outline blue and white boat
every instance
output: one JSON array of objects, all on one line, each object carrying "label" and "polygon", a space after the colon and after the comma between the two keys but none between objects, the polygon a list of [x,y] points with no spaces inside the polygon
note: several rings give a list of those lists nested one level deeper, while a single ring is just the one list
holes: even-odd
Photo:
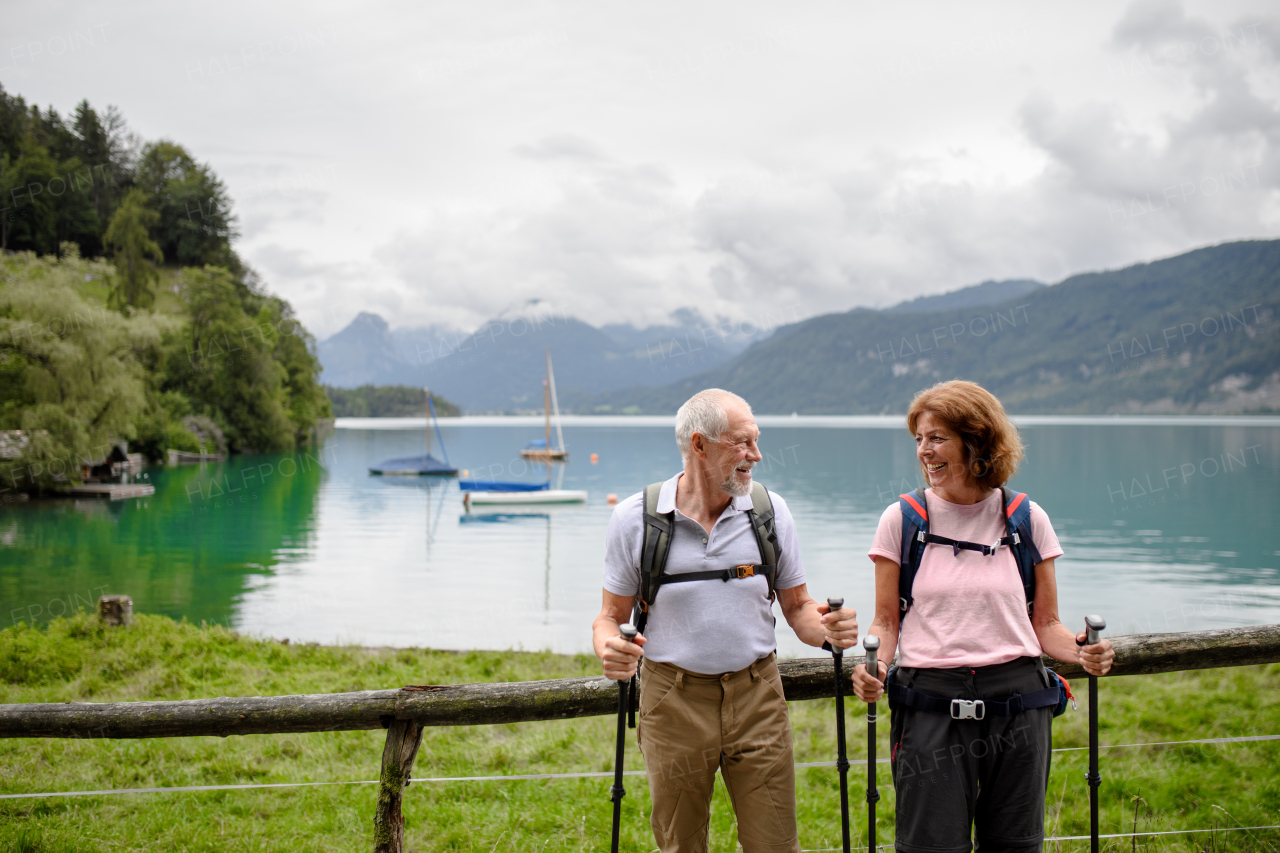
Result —
[{"label": "blue and white boat", "polygon": [[[427,453],[423,455],[396,458],[385,460],[368,469],[372,475],[429,475],[452,476],[458,474],[457,469],[450,464],[433,406],[429,389],[424,389],[426,395],[428,419],[426,427]],[[431,431],[434,426],[444,460],[438,459],[431,454]]]},{"label": "blue and white boat", "polygon": [[459,486],[463,494],[464,505],[469,510],[471,505],[491,505],[498,504],[517,505],[583,503],[587,501],[588,493],[583,490],[569,490],[557,487],[563,482],[564,468],[559,468],[556,488],[551,488],[550,467],[548,462],[548,478],[541,482],[484,480],[478,479],[459,479]]},{"label": "blue and white boat", "polygon": [[459,485],[464,497],[464,505],[523,504],[581,503],[587,502],[588,493],[584,490],[551,489],[550,480],[539,483],[460,479]]}]

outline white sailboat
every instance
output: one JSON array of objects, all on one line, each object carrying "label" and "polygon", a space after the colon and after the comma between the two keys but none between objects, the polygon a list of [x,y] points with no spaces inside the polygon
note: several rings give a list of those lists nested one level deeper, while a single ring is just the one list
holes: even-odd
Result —
[{"label": "white sailboat", "polygon": [[[521,456],[526,459],[543,460],[567,460],[568,453],[565,447],[560,422],[560,416],[550,353],[546,350],[546,377],[544,385],[545,440],[533,440],[524,448],[519,451]],[[558,447],[551,447],[551,428],[553,411]]]}]

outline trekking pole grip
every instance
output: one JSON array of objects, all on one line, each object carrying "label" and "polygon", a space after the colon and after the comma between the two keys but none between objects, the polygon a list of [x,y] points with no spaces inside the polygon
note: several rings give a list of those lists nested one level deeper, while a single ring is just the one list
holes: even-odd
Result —
[{"label": "trekking pole grip", "polygon": [[1085,616],[1086,632],[1086,639],[1083,641],[1077,640],[1077,645],[1082,646],[1096,644],[1099,639],[1100,632],[1106,629],[1106,623],[1104,618],[1098,615]]},{"label": "trekking pole grip", "polygon": [[621,636],[629,642],[634,642],[639,632],[631,623],[623,623],[620,627]]},{"label": "trekking pole grip", "polygon": [[880,646],[880,639],[874,635],[869,635],[864,638],[863,643],[866,654],[866,669],[869,675],[878,680],[878,653]]},{"label": "trekking pole grip", "polygon": [[[829,608],[829,612],[835,612],[843,607],[844,601],[843,597],[829,597],[827,601]],[[843,656],[843,649],[831,643],[831,649],[834,655]]]}]

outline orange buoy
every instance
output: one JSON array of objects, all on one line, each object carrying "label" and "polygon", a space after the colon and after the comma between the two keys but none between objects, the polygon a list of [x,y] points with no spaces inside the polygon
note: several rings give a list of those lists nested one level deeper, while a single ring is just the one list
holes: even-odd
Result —
[{"label": "orange buoy", "polygon": [[598,461],[598,454],[592,453],[590,456],[590,462],[595,465]]},{"label": "orange buoy", "polygon": [[461,476],[465,478],[470,476],[469,475],[469,470],[464,468],[461,472]]},{"label": "orange buoy", "polygon": [[618,501],[617,495],[613,493],[609,493],[606,498],[607,505],[616,505]]}]

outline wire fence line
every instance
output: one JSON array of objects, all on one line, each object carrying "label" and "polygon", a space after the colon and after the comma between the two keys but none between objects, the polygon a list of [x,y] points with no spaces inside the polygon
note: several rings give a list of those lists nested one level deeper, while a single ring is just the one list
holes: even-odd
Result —
[{"label": "wire fence line", "polygon": [[[1099,834],[1098,839],[1126,838],[1188,834],[1196,834],[1210,832],[1226,832],[1280,829],[1280,825],[1224,827],[1217,828],[1178,830],[1131,832],[1108,834]],[[1057,836],[1044,838],[1042,842],[1051,842],[1091,840],[1092,836],[1088,835],[1078,835],[1074,836]],[[842,851],[843,848],[804,848],[800,853],[833,853],[833,851]],[[877,845],[876,850],[893,849],[895,845],[891,844]]]},{"label": "wire fence line", "polygon": [[[160,787],[79,791],[0,794],[0,800],[12,799],[72,797],[103,795],[166,793],[308,787],[378,784],[378,780],[277,783],[261,783]],[[565,779],[613,778],[613,771],[530,774],[510,774],[479,776],[411,778],[411,782],[429,783],[560,780]],[[1101,749],[1210,744],[1229,744],[1280,740],[1280,734],[1271,734],[1165,742],[1153,742],[1130,744],[1099,745]],[[835,767],[836,761],[795,762],[796,769],[824,768]],[[1087,750],[1087,746],[1052,749],[1056,753]],[[644,770],[623,771],[625,776],[643,776],[648,772]],[[866,765],[866,759],[849,759],[850,766]],[[891,758],[878,758],[876,764],[891,763]],[[1127,833],[1119,837],[1128,837],[1133,833]],[[1064,838],[1044,840],[1074,840]]]}]

